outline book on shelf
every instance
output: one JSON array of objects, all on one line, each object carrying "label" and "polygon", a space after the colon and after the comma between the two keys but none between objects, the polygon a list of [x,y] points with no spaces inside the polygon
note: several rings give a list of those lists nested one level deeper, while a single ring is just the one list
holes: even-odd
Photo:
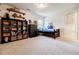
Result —
[{"label": "book on shelf", "polygon": [[10,36],[10,33],[3,33],[3,36]]}]

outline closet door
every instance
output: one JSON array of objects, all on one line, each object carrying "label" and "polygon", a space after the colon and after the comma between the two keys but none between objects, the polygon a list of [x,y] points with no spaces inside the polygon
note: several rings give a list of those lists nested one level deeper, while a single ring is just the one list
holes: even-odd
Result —
[{"label": "closet door", "polygon": [[66,37],[72,39],[73,40],[77,40],[77,11],[73,11],[75,12],[68,13],[66,16],[66,23],[65,28],[66,26],[65,30],[65,33]]}]

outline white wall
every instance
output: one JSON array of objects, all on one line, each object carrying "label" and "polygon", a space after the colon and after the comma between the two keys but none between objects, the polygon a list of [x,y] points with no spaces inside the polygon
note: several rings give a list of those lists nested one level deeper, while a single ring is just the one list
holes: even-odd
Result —
[{"label": "white wall", "polygon": [[[52,22],[54,24],[55,28],[59,28],[60,30],[60,36],[66,38],[74,40],[77,40],[77,10],[76,6],[74,7],[69,9],[63,12],[58,13],[53,15],[53,14],[50,16],[46,18],[48,19],[46,19],[48,22]],[[71,24],[67,24],[67,20],[70,20],[71,23],[73,19],[73,23]],[[71,18],[68,19],[67,16],[69,14],[71,14]],[[50,20],[51,21],[49,21],[49,20]]]},{"label": "white wall", "polygon": [[27,20],[31,20],[33,24],[33,21],[37,20],[36,21],[40,20],[44,19],[43,18],[39,16],[34,14],[34,13],[27,11],[26,12],[26,16],[25,16]]}]

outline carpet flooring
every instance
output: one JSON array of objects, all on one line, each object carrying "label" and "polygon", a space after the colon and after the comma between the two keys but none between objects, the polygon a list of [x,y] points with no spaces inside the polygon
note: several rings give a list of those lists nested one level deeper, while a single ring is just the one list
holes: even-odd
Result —
[{"label": "carpet flooring", "polygon": [[61,40],[62,39],[58,38],[54,40],[53,38],[42,36],[37,36],[39,37],[30,38],[22,40],[16,41],[10,43],[0,44],[0,55],[79,55],[79,45],[78,41],[77,44],[73,44],[68,42],[69,41],[62,41],[65,39]]}]

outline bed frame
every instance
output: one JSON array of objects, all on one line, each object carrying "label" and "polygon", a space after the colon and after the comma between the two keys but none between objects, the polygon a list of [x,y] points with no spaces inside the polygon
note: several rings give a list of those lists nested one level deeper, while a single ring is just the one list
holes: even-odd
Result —
[{"label": "bed frame", "polygon": [[60,29],[56,29],[56,30],[50,32],[48,31],[40,31],[38,32],[42,34],[40,35],[48,36],[49,37],[53,37],[54,39],[58,37],[60,37]]}]

